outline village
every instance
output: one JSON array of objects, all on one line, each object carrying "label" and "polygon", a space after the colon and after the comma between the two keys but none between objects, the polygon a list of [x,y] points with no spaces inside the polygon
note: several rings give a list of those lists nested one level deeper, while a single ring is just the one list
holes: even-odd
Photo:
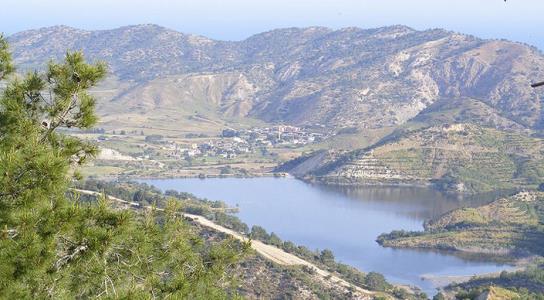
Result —
[{"label": "village", "polygon": [[180,159],[188,159],[204,157],[213,157],[225,159],[233,159],[244,154],[253,154],[259,152],[263,155],[273,148],[296,148],[322,141],[329,136],[324,133],[312,132],[304,128],[289,126],[272,126],[274,127],[255,128],[238,130],[232,129],[227,129],[223,130],[219,137],[206,139],[203,141],[191,143],[168,140],[155,141],[161,144],[161,149],[168,152],[167,156],[171,158]]},{"label": "village", "polygon": [[[266,127],[226,128],[213,132],[186,133],[171,135],[152,127],[106,129],[102,128],[78,131],[66,131],[70,134],[96,143],[101,151],[93,165],[87,169],[90,174],[114,174],[128,176],[165,176],[192,177],[230,175],[248,175],[259,176],[271,170],[281,161],[289,160],[307,151],[311,151],[331,137],[340,134],[319,124],[301,127],[280,125]],[[125,171],[137,167],[139,172]]]}]

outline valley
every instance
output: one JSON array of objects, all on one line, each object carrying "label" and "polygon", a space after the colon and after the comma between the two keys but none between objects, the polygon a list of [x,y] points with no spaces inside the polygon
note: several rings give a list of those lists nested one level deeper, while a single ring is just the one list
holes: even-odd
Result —
[{"label": "valley", "polygon": [[[211,198],[218,207],[204,207],[188,198],[178,199],[190,209],[209,213],[204,217],[192,217],[201,234],[212,240],[225,233],[243,241],[257,232],[263,235],[253,246],[260,254],[245,261],[246,266],[274,276],[285,275],[274,284],[295,283],[313,299],[320,295],[352,297],[355,290],[368,288],[367,275],[379,271],[391,283],[411,286],[407,290],[416,300],[419,288],[432,297],[438,288],[451,295],[471,289],[481,294],[482,282],[510,288],[520,276],[540,277],[543,236],[541,214],[544,177],[544,109],[541,91],[531,88],[535,78],[544,78],[544,54],[533,46],[502,40],[487,40],[441,29],[417,30],[402,25],[371,29],[310,27],[278,29],[255,35],[241,41],[219,41],[148,24],[93,31],[60,26],[24,31],[7,37],[20,75],[29,70],[47,68],[42,62],[63,57],[67,50],[81,51],[91,62],[104,61],[109,69],[106,79],[89,91],[97,100],[98,125],[91,129],[62,128],[62,133],[99,147],[100,154],[80,170],[90,183],[99,180],[123,185],[135,180],[159,187],[163,193],[191,192],[202,198]],[[307,256],[301,265],[316,267],[320,283],[316,283],[311,269],[300,269],[270,254],[270,250],[300,264],[300,253]],[[384,297],[402,298],[404,287],[386,284],[377,289]],[[245,284],[252,283],[266,295],[274,294],[260,279],[245,277]],[[319,261],[324,250],[331,248],[339,261]],[[332,278],[345,288],[324,293]],[[277,235],[304,246],[296,247],[280,239]],[[225,214],[207,219],[216,208]],[[272,268],[266,258],[285,266]],[[364,298],[375,293],[360,290]],[[238,288],[255,297],[246,286]],[[499,287],[487,293],[504,293]],[[491,277],[468,278],[486,273]],[[463,281],[455,284],[447,277]],[[347,267],[345,263],[369,274]]]},{"label": "valley", "polygon": [[[541,183],[539,139],[542,121],[541,93],[529,86],[537,78],[544,78],[544,56],[534,47],[502,40],[487,40],[439,29],[419,31],[401,25],[374,29],[347,28],[336,30],[319,27],[280,29],[258,34],[239,42],[219,41],[179,32],[155,25],[136,25],[101,31],[88,31],[62,26],[43,28],[9,36],[15,61],[23,69],[44,67],[37,62],[62,56],[66,49],[81,50],[92,60],[104,60],[111,68],[108,79],[94,89],[102,134],[85,137],[138,160],[134,162],[99,160],[85,172],[89,175],[117,175],[153,177],[179,177],[272,175],[272,169],[284,174],[292,170],[276,166],[296,158],[316,155],[312,168],[294,174],[308,180],[337,184],[431,185],[441,190],[475,194],[497,190],[531,189]],[[271,131],[262,138],[257,132],[280,127],[297,128],[308,135],[280,140]],[[248,133],[242,145],[235,146],[235,136],[226,139],[221,134],[226,130]],[[215,148],[226,143],[230,145],[212,155],[202,152],[202,147]],[[322,150],[331,151],[330,161],[318,162]],[[469,145],[462,141],[462,134],[474,139]],[[252,130],[256,132],[251,145],[247,143]],[[148,138],[161,137],[152,143],[144,141]],[[498,148],[493,143],[506,143],[505,148]],[[453,164],[451,158],[463,158]]]}]

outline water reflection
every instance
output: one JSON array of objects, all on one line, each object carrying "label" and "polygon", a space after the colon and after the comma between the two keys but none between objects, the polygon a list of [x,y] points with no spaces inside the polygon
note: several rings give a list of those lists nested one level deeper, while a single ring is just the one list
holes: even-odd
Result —
[{"label": "water reflection", "polygon": [[312,187],[320,190],[324,193],[340,194],[352,199],[359,201],[364,201],[374,206],[417,220],[423,221],[435,218],[460,207],[476,207],[491,202],[501,195],[501,193],[466,196],[450,194],[445,194],[431,188],[417,187],[393,187],[381,186],[363,187],[341,186],[328,186],[312,184]]}]

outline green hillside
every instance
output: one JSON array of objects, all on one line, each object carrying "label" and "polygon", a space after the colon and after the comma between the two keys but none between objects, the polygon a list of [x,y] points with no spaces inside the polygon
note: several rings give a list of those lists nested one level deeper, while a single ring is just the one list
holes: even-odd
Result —
[{"label": "green hillside", "polygon": [[503,198],[486,205],[476,208],[464,208],[453,211],[426,223],[424,232],[395,232],[381,235],[377,241],[382,245],[388,247],[445,249],[473,253],[480,253],[506,255],[525,255],[529,254],[544,255],[544,249],[541,244],[544,239],[544,192],[522,192],[512,196]]},{"label": "green hillside", "polygon": [[471,124],[456,124],[450,125],[436,126],[404,132],[398,131],[371,147],[346,154],[311,171],[309,178],[321,182],[343,184],[408,184],[427,185],[432,184],[444,190],[468,193],[476,193],[524,188],[534,188],[541,183],[544,175],[544,160],[542,139],[527,136],[522,133],[487,128]]}]

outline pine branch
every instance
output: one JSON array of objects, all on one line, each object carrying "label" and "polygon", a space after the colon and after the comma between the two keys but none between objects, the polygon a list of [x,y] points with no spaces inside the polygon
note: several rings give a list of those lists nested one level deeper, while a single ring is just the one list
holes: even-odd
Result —
[{"label": "pine branch", "polygon": [[77,246],[73,252],[62,257],[55,263],[55,270],[59,270],[65,265],[72,260],[81,253],[87,251],[88,247],[85,243],[81,245]]}]

